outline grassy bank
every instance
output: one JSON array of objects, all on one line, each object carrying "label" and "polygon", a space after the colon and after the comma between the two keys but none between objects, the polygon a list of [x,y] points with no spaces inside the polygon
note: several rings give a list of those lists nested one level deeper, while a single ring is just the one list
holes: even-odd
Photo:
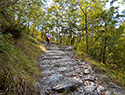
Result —
[{"label": "grassy bank", "polygon": [[[1,66],[0,75],[0,90],[2,90],[2,93],[3,91],[5,95],[31,95],[32,92],[32,95],[38,95],[39,93],[36,89],[35,85],[36,79],[37,78],[42,76],[38,68],[37,60],[38,56],[40,56],[45,49],[41,44],[41,43],[36,40],[36,39],[32,37],[27,34],[22,34],[22,36],[21,38],[16,40],[14,39],[9,39],[9,40],[6,38],[2,40],[4,43],[3,47],[1,47],[2,52],[0,54],[0,68]],[[7,48],[2,48],[5,47]]]}]

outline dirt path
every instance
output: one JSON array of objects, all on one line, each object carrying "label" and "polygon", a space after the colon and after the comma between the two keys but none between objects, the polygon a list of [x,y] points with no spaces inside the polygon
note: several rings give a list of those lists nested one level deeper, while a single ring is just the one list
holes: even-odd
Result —
[{"label": "dirt path", "polygon": [[[70,46],[65,46],[61,48],[60,48],[55,44],[51,44],[48,48],[47,46],[47,50],[39,60],[40,60],[40,65],[42,69],[43,78],[40,83],[41,95],[62,95],[63,92],[63,95],[114,95],[114,94],[112,94],[116,92],[110,91],[109,91],[102,85],[100,83],[97,77],[94,72],[93,72],[89,63],[82,61],[73,57],[72,47]],[[115,94],[116,95],[124,95],[120,93],[121,94]]]}]

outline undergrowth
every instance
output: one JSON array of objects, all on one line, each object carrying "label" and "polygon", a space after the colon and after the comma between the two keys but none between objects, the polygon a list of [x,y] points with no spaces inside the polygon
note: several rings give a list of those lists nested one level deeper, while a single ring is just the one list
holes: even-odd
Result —
[{"label": "undergrowth", "polygon": [[0,90],[2,90],[3,91],[5,95],[39,95],[39,91],[36,89],[36,85],[35,84],[38,78],[42,77],[42,76],[38,68],[37,59],[37,57],[41,55],[44,50],[45,52],[45,48],[41,45],[42,44],[35,39],[27,34],[23,33],[25,34],[22,34],[21,38],[17,40],[10,38],[6,39],[8,38],[3,37],[2,41],[0,42],[4,44],[0,44],[0,46],[4,46],[2,47],[0,47],[0,68],[1,66],[0,75]]}]

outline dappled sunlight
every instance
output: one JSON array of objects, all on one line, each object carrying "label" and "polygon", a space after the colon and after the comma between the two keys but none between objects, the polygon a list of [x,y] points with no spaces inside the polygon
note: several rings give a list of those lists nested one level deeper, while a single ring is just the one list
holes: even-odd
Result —
[{"label": "dappled sunlight", "polygon": [[40,45],[39,44],[39,48],[43,51],[46,52],[46,48],[44,46]]},{"label": "dappled sunlight", "polygon": [[[0,68],[1,66],[0,75],[0,95],[65,95],[112,95],[117,95],[117,93],[121,93],[118,95],[125,95],[122,90],[123,86],[125,89],[125,67],[124,63],[125,55],[125,33],[124,28],[125,24],[124,9],[124,4],[123,0],[1,0],[0,3]],[[102,76],[106,76],[106,78]]]}]

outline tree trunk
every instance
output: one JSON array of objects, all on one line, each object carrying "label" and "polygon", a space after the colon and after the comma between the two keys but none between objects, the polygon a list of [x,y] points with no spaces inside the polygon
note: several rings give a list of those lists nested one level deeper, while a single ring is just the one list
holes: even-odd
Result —
[{"label": "tree trunk", "polygon": [[103,57],[103,62],[105,65],[106,61],[106,56],[105,58],[106,50],[106,36],[104,40],[104,44]]},{"label": "tree trunk", "polygon": [[85,13],[85,25],[86,37],[86,53],[88,53],[88,33],[87,20],[87,13]]}]

